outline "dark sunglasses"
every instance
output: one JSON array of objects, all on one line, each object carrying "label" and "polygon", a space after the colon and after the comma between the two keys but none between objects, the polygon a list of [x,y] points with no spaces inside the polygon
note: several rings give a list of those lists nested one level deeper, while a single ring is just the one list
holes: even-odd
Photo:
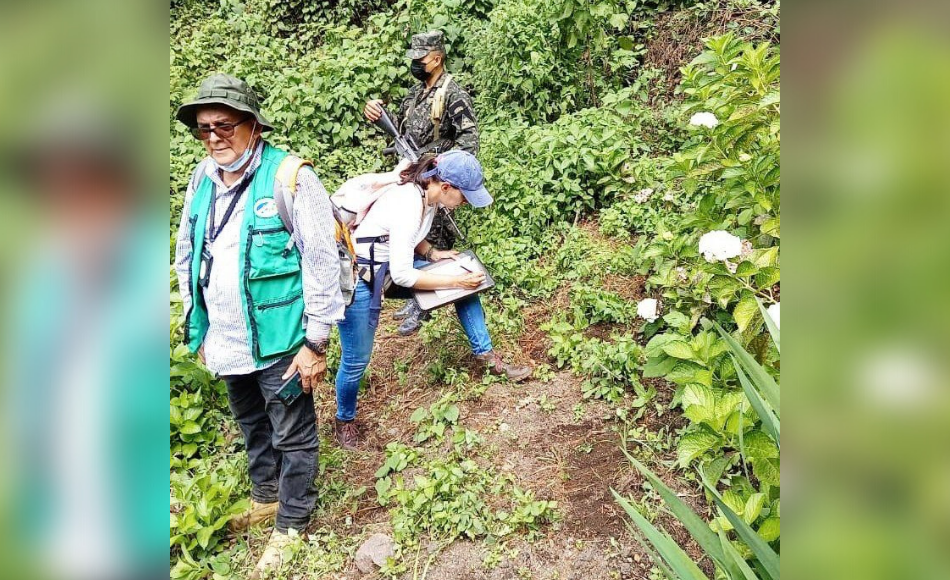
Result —
[{"label": "dark sunglasses", "polygon": [[233,137],[235,129],[238,126],[252,119],[249,117],[237,123],[224,123],[213,126],[200,126],[191,128],[192,135],[198,140],[205,141],[209,139],[212,132],[213,132],[223,139],[227,139]]}]

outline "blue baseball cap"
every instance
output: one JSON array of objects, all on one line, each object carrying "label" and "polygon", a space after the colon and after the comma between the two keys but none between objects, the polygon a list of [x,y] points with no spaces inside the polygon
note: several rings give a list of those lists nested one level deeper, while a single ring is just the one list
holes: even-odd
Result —
[{"label": "blue baseball cap", "polygon": [[422,175],[422,177],[436,176],[441,180],[459,189],[469,204],[477,208],[482,208],[491,204],[493,199],[484,186],[484,180],[481,165],[474,155],[460,150],[451,150],[436,156],[436,167]]}]

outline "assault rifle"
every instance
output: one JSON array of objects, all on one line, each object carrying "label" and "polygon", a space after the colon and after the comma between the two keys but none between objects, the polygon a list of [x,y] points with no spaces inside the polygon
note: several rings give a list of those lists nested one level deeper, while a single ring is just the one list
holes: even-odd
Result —
[{"label": "assault rifle", "polygon": [[[394,140],[394,145],[390,148],[384,149],[384,153],[395,153],[401,158],[406,159],[411,162],[416,162],[419,158],[418,152],[419,148],[413,139],[411,135],[401,135],[395,125],[385,108],[380,105],[382,112],[380,117],[373,123],[382,130]],[[455,222],[446,208],[442,207],[441,210],[452,228],[458,236],[460,240],[464,241],[465,237]]]},{"label": "assault rifle", "polygon": [[382,129],[385,133],[394,139],[394,147],[385,149],[384,153],[394,151],[401,158],[407,159],[411,162],[415,162],[419,159],[418,150],[419,148],[410,135],[403,136],[399,132],[388,113],[385,107],[380,106],[382,112],[380,117],[373,123],[378,127]]}]

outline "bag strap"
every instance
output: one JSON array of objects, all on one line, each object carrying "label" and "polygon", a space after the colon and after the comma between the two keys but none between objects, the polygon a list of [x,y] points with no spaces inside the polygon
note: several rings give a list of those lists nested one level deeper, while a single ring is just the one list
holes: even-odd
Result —
[{"label": "bag strap", "polygon": [[194,196],[201,182],[206,176],[208,163],[210,163],[210,159],[206,158],[200,161],[189,179],[189,185]]},{"label": "bag strap", "polygon": [[450,83],[453,79],[452,75],[446,71],[446,76],[443,83],[436,92],[434,96],[430,113],[430,119],[433,124],[433,142],[439,141],[440,136],[440,131],[441,119],[445,110],[445,102]]},{"label": "bag strap", "polygon": [[296,193],[297,177],[300,170],[303,166],[313,167],[313,162],[288,154],[281,162],[276,173],[276,180],[279,185],[275,192],[275,200],[279,216],[286,230],[292,234],[294,231],[292,218],[294,197]]}]

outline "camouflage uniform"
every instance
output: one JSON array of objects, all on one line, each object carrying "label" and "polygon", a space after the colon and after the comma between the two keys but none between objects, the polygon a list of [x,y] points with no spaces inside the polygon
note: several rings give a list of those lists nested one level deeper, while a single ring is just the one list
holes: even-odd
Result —
[{"label": "camouflage uniform", "polygon": [[[420,149],[420,154],[431,151],[439,153],[455,148],[477,155],[479,146],[478,128],[471,97],[454,80],[450,80],[445,100],[445,106],[441,119],[439,140],[434,142],[434,126],[431,120],[432,105],[437,91],[445,84],[448,73],[444,71],[432,88],[427,89],[425,82],[419,82],[402,101],[395,115],[394,122],[402,134],[411,136]],[[433,50],[444,51],[443,36],[441,30],[413,35],[407,57],[411,59],[420,59]],[[426,239],[438,249],[451,249],[455,242],[455,233],[442,214],[438,212]]]}]

